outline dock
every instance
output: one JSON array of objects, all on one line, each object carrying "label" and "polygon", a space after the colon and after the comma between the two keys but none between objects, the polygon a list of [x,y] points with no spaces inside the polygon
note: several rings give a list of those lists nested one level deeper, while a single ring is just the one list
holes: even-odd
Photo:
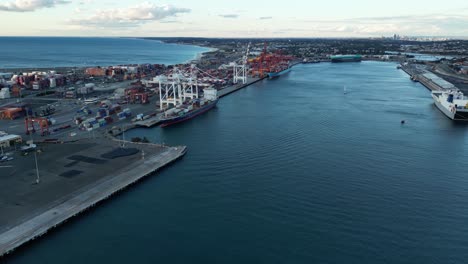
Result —
[{"label": "dock", "polygon": [[218,91],[218,96],[221,98],[234,92],[258,82],[266,78],[266,77],[262,78],[249,78],[247,82],[244,84],[238,84],[222,89]]},{"label": "dock", "polygon": [[401,69],[410,76],[411,80],[419,82],[430,91],[436,91],[454,89],[458,89],[453,84],[428,71],[419,69],[411,65],[404,65],[399,68]]},{"label": "dock", "polygon": [[161,122],[161,116],[159,115],[152,117],[145,120],[142,120],[134,122],[134,125],[139,127],[143,127],[150,128],[157,125]]},{"label": "dock", "polygon": [[[119,170],[116,175],[105,178],[95,183],[77,190],[66,200],[9,229],[0,233],[0,257],[10,253],[19,247],[41,236],[70,219],[80,214],[144,178],[150,175],[185,155],[187,149],[184,145],[177,147],[164,147],[161,153],[145,156],[144,151],[139,161],[134,162],[124,169]],[[150,144],[145,144],[145,147],[151,147]]]}]

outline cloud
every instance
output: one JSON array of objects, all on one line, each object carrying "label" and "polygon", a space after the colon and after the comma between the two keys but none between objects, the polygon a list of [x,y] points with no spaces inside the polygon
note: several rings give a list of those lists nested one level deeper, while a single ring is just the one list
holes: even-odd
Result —
[{"label": "cloud", "polygon": [[268,20],[274,18],[270,16],[266,16],[264,17],[259,17],[260,20]]},{"label": "cloud", "polygon": [[159,21],[159,23],[169,24],[180,23],[181,23],[181,22],[173,20],[169,20],[165,21]]},{"label": "cloud", "polygon": [[17,0],[13,1],[4,3],[0,3],[0,11],[19,12],[29,12],[34,11],[38,9],[45,8],[51,8],[57,5],[59,5],[71,3],[71,1],[61,0]]},{"label": "cloud", "polygon": [[468,30],[466,26],[468,23],[468,15],[460,14],[437,14],[418,15],[412,16],[396,16],[374,17],[364,17],[347,19],[329,20],[308,20],[303,22],[312,23],[320,27],[311,30],[317,32],[337,33],[334,35],[365,36],[377,36],[398,34],[416,36],[459,36],[468,34]]},{"label": "cloud", "polygon": [[83,0],[85,1],[80,1],[79,4],[81,5],[90,4],[94,2],[94,0]]},{"label": "cloud", "polygon": [[234,18],[232,19],[237,18],[240,16],[237,14],[226,14],[222,15],[218,15],[221,17],[226,18]]},{"label": "cloud", "polygon": [[158,21],[168,17],[173,17],[181,13],[189,13],[191,10],[187,8],[179,8],[169,5],[158,6],[149,2],[145,2],[140,4],[126,8],[118,8],[103,10],[99,10],[94,14],[90,16],[81,18],[72,19],[68,20],[69,24],[76,25],[100,27],[135,27],[150,21]]}]

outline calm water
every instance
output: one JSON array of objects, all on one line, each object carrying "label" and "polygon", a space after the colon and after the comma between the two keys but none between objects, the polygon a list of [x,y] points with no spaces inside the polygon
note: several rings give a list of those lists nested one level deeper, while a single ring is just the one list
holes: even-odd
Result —
[{"label": "calm water", "polygon": [[195,58],[195,54],[204,52],[210,50],[202,47],[183,45],[167,44],[152,40],[121,38],[89,38],[67,37],[0,37],[0,68],[54,67],[67,66],[105,66],[118,64],[143,63],[172,64],[182,63]]},{"label": "calm water", "polygon": [[[182,160],[158,174],[28,247],[8,260],[12,263],[412,263],[465,263],[468,258],[468,135],[466,126],[456,125],[442,115],[432,104],[429,92],[419,84],[409,81],[409,77],[389,63],[362,62],[353,64],[321,64],[298,66],[289,74],[277,80],[261,82],[222,99],[217,109],[186,123],[166,129],[134,130],[130,136],[146,136],[156,142],[189,145],[189,152]],[[348,94],[343,94],[343,85],[347,85]],[[402,119],[407,121],[406,125],[399,125]]]}]

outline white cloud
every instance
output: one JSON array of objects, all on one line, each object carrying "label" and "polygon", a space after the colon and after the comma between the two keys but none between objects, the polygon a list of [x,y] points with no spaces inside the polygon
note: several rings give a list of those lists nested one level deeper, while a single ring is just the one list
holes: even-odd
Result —
[{"label": "white cloud", "polygon": [[29,12],[34,11],[38,9],[45,8],[50,8],[55,6],[58,5],[71,3],[71,1],[63,0],[17,0],[13,1],[4,3],[0,3],[0,11],[21,12]]},{"label": "white cloud", "polygon": [[95,14],[87,17],[73,19],[69,20],[69,24],[100,27],[134,27],[149,21],[155,21],[170,17],[177,16],[177,14],[190,12],[191,10],[187,8],[178,8],[171,5],[158,6],[149,2],[144,2],[144,3],[126,8],[117,8],[105,10],[97,10]]},{"label": "white cloud", "polygon": [[318,26],[317,28],[314,27],[312,31],[319,32],[325,32],[336,35],[355,36],[375,36],[399,34],[404,35],[419,36],[462,36],[467,34],[468,16],[455,14],[427,14],[429,15],[406,16],[380,17],[365,17],[348,19],[328,20],[311,20],[303,21]]},{"label": "white cloud", "polygon": [[219,15],[220,17],[227,18],[237,18],[240,16],[237,14],[225,14],[223,15]]}]

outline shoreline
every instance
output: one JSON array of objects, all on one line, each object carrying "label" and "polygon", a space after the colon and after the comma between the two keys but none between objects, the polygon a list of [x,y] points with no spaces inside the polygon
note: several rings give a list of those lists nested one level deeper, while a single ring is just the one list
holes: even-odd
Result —
[{"label": "shoreline", "polygon": [[159,39],[145,38],[135,38],[137,39],[141,39],[151,41],[158,41],[158,42],[170,45],[177,45],[188,46],[204,48],[208,49],[207,51],[197,52],[194,57],[194,58],[188,60],[182,63],[176,64],[169,64],[165,66],[168,66],[183,64],[187,64],[191,63],[195,61],[198,62],[203,59],[204,55],[205,57],[207,53],[215,52],[219,50],[218,48],[207,46],[195,45],[183,43],[179,43],[169,42]]},{"label": "shoreline", "polygon": [[[176,46],[178,45],[189,46],[199,48],[204,48],[209,50],[196,52],[192,58],[180,62],[165,64],[156,62],[134,63],[130,62],[105,65],[97,65],[93,64],[85,65],[75,65],[53,66],[24,67],[6,67],[0,66],[0,72],[12,72],[35,71],[48,71],[52,70],[59,71],[63,71],[82,70],[87,68],[100,67],[104,68],[112,66],[127,65],[136,65],[155,64],[169,66],[184,64],[190,63],[191,61],[198,60],[202,58],[204,53],[212,52],[217,50],[216,48],[204,46],[195,45],[179,43],[172,43],[157,39],[134,37],[100,37],[103,38],[128,39],[138,40],[155,41],[167,45],[172,45]],[[91,38],[96,38],[94,37],[88,37]]]}]

